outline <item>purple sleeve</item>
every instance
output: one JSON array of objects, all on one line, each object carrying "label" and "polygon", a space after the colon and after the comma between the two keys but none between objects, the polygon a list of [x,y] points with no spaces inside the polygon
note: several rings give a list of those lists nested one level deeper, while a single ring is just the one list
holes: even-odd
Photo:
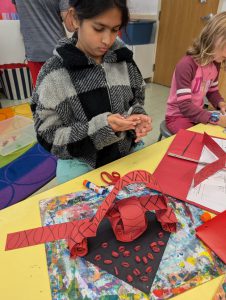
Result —
[{"label": "purple sleeve", "polygon": [[208,92],[206,96],[207,96],[208,99],[215,108],[219,108],[218,106],[219,102],[220,102],[224,101],[223,97],[221,95],[218,90],[213,92]]},{"label": "purple sleeve", "polygon": [[202,109],[193,104],[191,99],[180,103],[179,107],[181,112],[185,117],[189,118],[192,122],[197,123],[204,123],[204,124],[208,123],[208,122],[210,118],[211,112],[208,111],[204,109]]},{"label": "purple sleeve", "polygon": [[[192,80],[194,79],[198,65],[196,64],[191,56],[185,56],[177,65],[175,71],[175,76],[178,101],[178,106],[183,116],[189,118],[192,122],[197,123],[208,123],[211,113],[197,106],[192,102],[191,93]],[[179,100],[179,96],[183,96],[183,100]]]},{"label": "purple sleeve", "polygon": [[215,108],[219,108],[218,107],[219,102],[225,101],[224,100],[220,93],[219,94],[218,85],[218,81],[220,69],[220,63],[215,63],[215,67],[216,66],[218,72],[216,78],[215,78],[213,83],[215,87],[215,90],[213,91],[211,91],[211,86],[210,89],[207,93],[206,95],[208,99]]},{"label": "purple sleeve", "polygon": [[[191,90],[192,80],[194,79],[197,68],[197,66],[191,56],[185,56],[180,60],[176,66],[175,71],[176,86],[177,90],[185,89],[189,89]],[[191,91],[190,90],[190,93],[191,95]]]}]

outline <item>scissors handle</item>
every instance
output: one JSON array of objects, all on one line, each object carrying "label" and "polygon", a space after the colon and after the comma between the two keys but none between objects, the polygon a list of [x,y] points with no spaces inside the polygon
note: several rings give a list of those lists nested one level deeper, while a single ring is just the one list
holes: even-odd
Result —
[{"label": "scissors handle", "polygon": [[117,171],[113,171],[111,174],[112,176],[115,180],[119,180],[121,176],[120,175]]},{"label": "scissors handle", "polygon": [[106,183],[107,184],[112,185],[116,184],[116,183],[120,178],[120,174],[118,172],[114,171],[111,173],[109,173],[105,171],[101,172],[101,177],[102,181]]}]

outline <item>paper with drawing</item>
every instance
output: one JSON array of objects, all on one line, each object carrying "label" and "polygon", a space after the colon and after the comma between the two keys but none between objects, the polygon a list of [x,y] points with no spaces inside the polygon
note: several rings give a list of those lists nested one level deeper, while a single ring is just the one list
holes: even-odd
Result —
[{"label": "paper with drawing", "polygon": [[[195,202],[203,207],[208,207],[212,210],[220,212],[226,210],[226,170],[222,169],[210,177],[205,180],[195,187],[193,181],[190,189],[188,193],[187,200]],[[206,146],[204,146],[201,154],[200,161],[204,161],[210,163],[215,161],[219,158],[211,152]],[[226,153],[226,140],[222,139],[213,138],[213,139]],[[206,166],[199,164],[196,169],[196,173]]]}]

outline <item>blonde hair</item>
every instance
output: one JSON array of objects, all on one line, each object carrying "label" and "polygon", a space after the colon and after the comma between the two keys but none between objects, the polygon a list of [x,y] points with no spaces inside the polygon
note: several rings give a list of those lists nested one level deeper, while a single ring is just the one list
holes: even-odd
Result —
[{"label": "blonde hair", "polygon": [[[198,38],[194,42],[192,46],[187,50],[187,55],[191,55],[195,60],[199,64],[204,66],[214,61],[213,57],[216,47],[220,47],[222,50],[226,43],[226,12],[222,12],[214,16],[206,25],[201,32]],[[222,64],[225,68],[226,64],[225,59]]]}]

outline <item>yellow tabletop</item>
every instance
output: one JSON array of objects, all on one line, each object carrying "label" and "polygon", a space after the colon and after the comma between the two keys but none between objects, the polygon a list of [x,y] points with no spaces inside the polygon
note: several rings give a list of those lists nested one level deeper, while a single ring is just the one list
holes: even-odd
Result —
[{"label": "yellow tabletop", "polygon": [[[46,198],[51,198],[58,195],[79,191],[84,189],[82,184],[83,180],[89,178],[89,180],[101,185],[100,172],[102,170],[112,171],[117,170],[122,176],[130,171],[138,169],[143,169],[153,173],[158,164],[164,155],[173,138],[171,137],[162,141],[114,162],[108,165],[90,172],[88,176],[84,175],[73,180],[42,193],[29,198],[15,205],[0,211],[0,299],[5,300],[50,300],[51,296],[44,245],[24,248],[11,251],[4,251],[6,238],[8,233],[41,226],[39,207],[39,201]],[[222,279],[222,276],[209,282],[173,298],[173,299],[184,300],[199,299],[211,300],[213,297]],[[208,134],[226,138],[226,135],[221,127],[210,125],[198,125],[192,128],[193,131],[202,132],[206,131]]]}]

